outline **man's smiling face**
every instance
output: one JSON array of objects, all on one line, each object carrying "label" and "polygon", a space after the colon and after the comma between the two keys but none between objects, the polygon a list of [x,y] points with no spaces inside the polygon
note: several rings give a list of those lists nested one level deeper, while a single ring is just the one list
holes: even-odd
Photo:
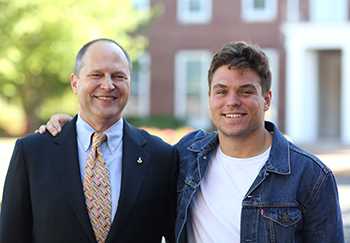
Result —
[{"label": "man's smiling face", "polygon": [[128,102],[131,82],[131,74],[129,70],[128,62],[122,50],[114,43],[104,41],[100,41],[91,45],[87,50],[83,58],[83,66],[80,71],[78,77],[73,73],[71,77],[71,84],[74,92],[77,94],[80,106],[79,111],[82,118],[87,122],[94,127],[108,127],[118,121],[122,116],[123,111]]},{"label": "man's smiling face", "polygon": [[218,68],[214,73],[209,93],[209,103],[211,116],[214,124],[218,128],[219,137],[222,136],[228,137],[234,139],[245,139],[253,136],[258,132],[264,130],[264,114],[269,108],[271,101],[271,91],[270,91],[263,95],[260,82],[260,78],[255,71],[248,69],[242,70],[233,68],[229,69],[227,65]]}]

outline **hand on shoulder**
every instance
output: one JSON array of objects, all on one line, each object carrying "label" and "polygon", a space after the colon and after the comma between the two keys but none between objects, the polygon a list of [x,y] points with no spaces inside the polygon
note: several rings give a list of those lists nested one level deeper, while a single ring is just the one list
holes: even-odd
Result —
[{"label": "hand on shoulder", "polygon": [[66,114],[54,114],[56,115],[52,115],[50,119],[46,124],[47,125],[42,125],[34,132],[37,133],[43,134],[47,131],[46,130],[50,132],[53,136],[57,136],[62,130],[62,127],[67,123],[72,120],[72,117]]}]

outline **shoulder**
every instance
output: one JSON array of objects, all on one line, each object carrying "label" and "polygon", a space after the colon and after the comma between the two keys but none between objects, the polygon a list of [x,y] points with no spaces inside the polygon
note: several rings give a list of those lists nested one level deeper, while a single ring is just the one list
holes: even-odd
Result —
[{"label": "shoulder", "polygon": [[53,136],[47,131],[43,134],[36,133],[30,134],[24,137],[17,140],[16,145],[16,146],[21,145],[22,148],[26,150],[39,151],[43,153],[47,152],[50,148],[54,148],[57,144],[64,143],[66,143],[68,139],[76,139],[75,119],[74,119],[68,123],[63,127],[61,132],[57,136]]},{"label": "shoulder", "polygon": [[314,155],[291,142],[281,133],[273,123],[269,122],[265,122],[265,127],[269,132],[273,132],[273,137],[272,148],[270,153],[270,157],[274,162],[274,166],[282,168],[284,172],[291,170],[293,174],[298,174],[302,175],[314,171],[313,174],[318,174],[318,172],[322,174],[327,174],[332,171],[318,158]]},{"label": "shoulder", "polygon": [[137,128],[131,125],[125,121],[124,128],[124,140],[126,140],[129,142],[134,142],[140,145],[141,147],[146,148],[152,150],[164,150],[164,149],[168,150],[172,150],[173,148],[172,146],[164,141],[160,138],[156,136],[151,134],[145,130]]},{"label": "shoulder", "polygon": [[309,168],[314,171],[318,171],[322,173],[327,174],[331,172],[327,165],[326,165],[315,155],[303,149],[289,141],[288,140],[289,145],[291,164],[295,164],[299,167],[306,169]]},{"label": "shoulder", "polygon": [[211,133],[211,134],[201,129],[198,129],[198,130],[191,132],[186,135],[182,138],[180,140],[177,144],[178,145],[182,145],[186,144],[191,145],[194,143],[198,142],[209,137],[210,136],[214,136],[217,134],[215,133]]},{"label": "shoulder", "polygon": [[16,146],[18,146],[20,143],[21,145],[21,146],[27,149],[41,149],[44,147],[49,146],[47,145],[55,139],[50,133],[47,132],[43,134],[34,133],[36,134],[30,134],[24,137],[17,140],[16,142]]},{"label": "shoulder", "polygon": [[147,131],[142,129],[136,128],[138,132],[142,135],[142,137],[146,139],[148,143],[156,144],[160,146],[169,147],[173,147],[170,144],[164,141],[159,137],[151,134]]},{"label": "shoulder", "polygon": [[195,150],[200,148],[204,145],[206,145],[212,141],[214,140],[215,141],[217,137],[217,132],[209,133],[203,130],[200,129],[198,130],[191,132],[183,137],[176,145],[176,147],[178,150],[182,150],[183,148],[187,148],[191,147],[191,146],[196,148]]}]

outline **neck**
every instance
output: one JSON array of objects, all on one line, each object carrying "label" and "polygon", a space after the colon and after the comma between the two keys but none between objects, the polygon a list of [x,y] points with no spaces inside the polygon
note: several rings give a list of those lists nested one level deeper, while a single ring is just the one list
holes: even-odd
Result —
[{"label": "neck", "polygon": [[245,138],[236,138],[228,137],[220,133],[219,134],[219,140],[221,149],[223,153],[229,156],[237,158],[248,158],[260,155],[264,152],[272,145],[273,135],[268,132],[268,131],[264,129],[258,133]]},{"label": "neck", "polygon": [[80,113],[81,118],[87,123],[96,131],[100,133],[106,130],[114,124],[118,122],[121,118],[113,120],[107,119],[100,119],[99,121],[88,119],[84,116],[81,114]]}]

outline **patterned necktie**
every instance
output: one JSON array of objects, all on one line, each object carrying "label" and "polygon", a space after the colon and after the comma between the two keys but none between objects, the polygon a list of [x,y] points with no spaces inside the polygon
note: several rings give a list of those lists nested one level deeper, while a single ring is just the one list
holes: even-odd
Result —
[{"label": "patterned necktie", "polygon": [[103,243],[106,239],[110,228],[111,222],[111,187],[110,183],[109,172],[105,160],[102,155],[100,148],[101,143],[106,140],[106,135],[102,133],[94,133],[93,137],[92,146],[88,159],[85,170],[85,174],[83,186],[84,186],[84,190],[85,200],[89,215],[92,226],[98,243]]}]

